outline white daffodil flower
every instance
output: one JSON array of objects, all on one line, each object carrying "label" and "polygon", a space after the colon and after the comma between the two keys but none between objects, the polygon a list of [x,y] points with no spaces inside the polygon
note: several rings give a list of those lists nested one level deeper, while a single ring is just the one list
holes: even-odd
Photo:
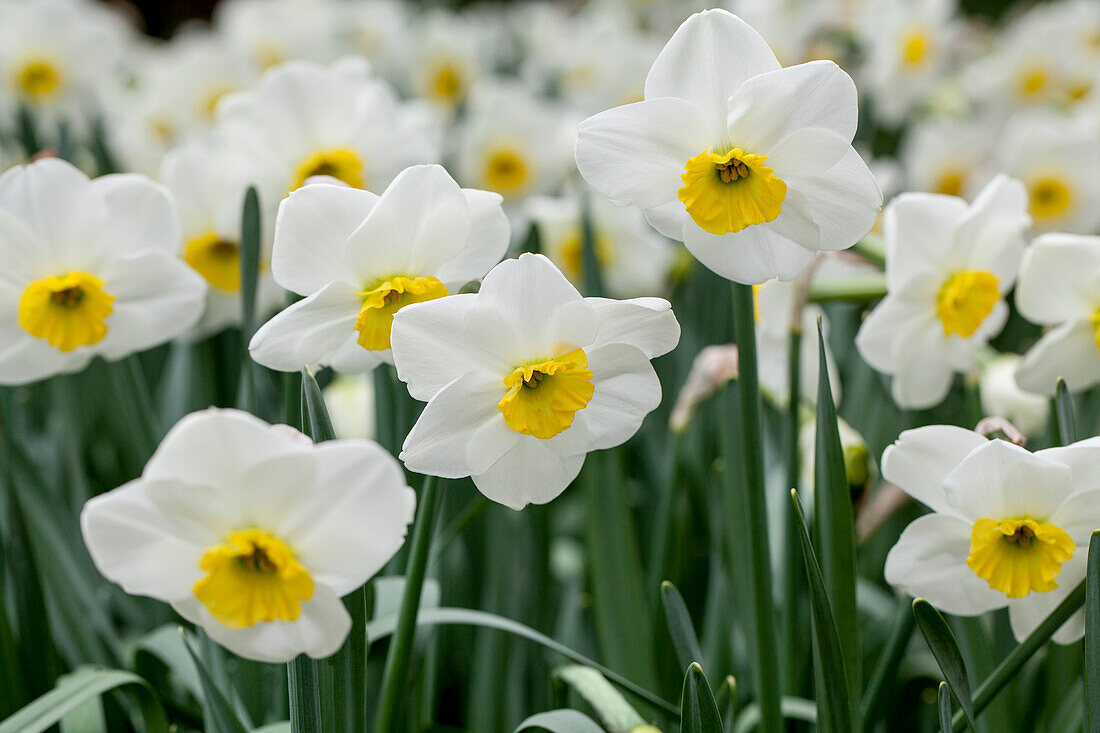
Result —
[{"label": "white daffodil flower", "polygon": [[[1029,436],[1040,436],[1049,426],[1050,400],[1044,396],[1019,388],[1016,375],[1022,358],[1015,354],[1002,354],[983,366],[979,383],[980,402],[984,415],[1005,418],[1023,433]],[[1095,361],[1100,368],[1100,355]]]},{"label": "white daffodil flower", "polygon": [[358,373],[392,360],[390,330],[394,315],[407,305],[446,296],[483,275],[504,256],[511,234],[498,194],[460,188],[440,165],[421,165],[404,170],[380,196],[350,187],[320,183],[303,186],[282,202],[276,224],[271,267],[276,283],[306,298],[287,308],[259,329],[248,347],[254,360],[277,371],[296,371],[305,366],[328,365],[341,372]]},{"label": "white daffodil flower", "polygon": [[287,62],[264,73],[255,89],[225,95],[215,109],[215,133],[228,145],[269,158],[282,175],[283,192],[294,191],[315,175],[328,175],[358,189],[381,190],[402,170],[411,164],[432,162],[438,158],[438,132],[431,116],[415,105],[402,103],[387,82],[372,74],[368,63],[361,58],[347,57],[328,66],[302,61]]},{"label": "white daffodil flower", "polygon": [[84,540],[99,572],[131,594],[149,596],[170,604],[183,618],[202,627],[212,639],[239,656],[263,662],[286,662],[303,653],[315,658],[330,656],[343,644],[352,622],[340,598],[369,581],[401,547],[417,501],[397,461],[373,441],[336,440],[314,445],[306,436],[285,425],[272,426],[243,411],[211,409],[186,416],[168,434],[137,479],[87,502],[80,517]]},{"label": "white daffodil flower", "polygon": [[1016,374],[1016,380],[1023,389],[1045,395],[1054,395],[1057,378],[1062,377],[1070,389],[1076,391],[1087,389],[1100,381],[1100,236],[1045,234],[1036,239],[1024,256],[1016,293],[1016,305],[1022,315],[1032,322],[1051,327],[1026,354]]},{"label": "white daffodil flower", "polygon": [[680,329],[667,301],[651,297],[624,301],[582,297],[544,255],[522,254],[518,260],[506,260],[487,274],[477,294],[463,294],[405,308],[394,319],[392,338],[395,366],[413,397],[428,403],[404,443],[401,457],[410,471],[450,478],[469,476],[486,497],[517,510],[530,503],[546,503],[559,495],[578,474],[588,451],[618,446],[636,432],[644,418],[660,401],[661,387],[649,360],[673,349],[679,338]]},{"label": "white daffodil flower", "polygon": [[73,166],[58,159],[45,159],[0,174],[0,260],[5,264],[0,280],[0,384],[24,384],[56,374],[80,371],[97,355],[113,361],[170,340],[193,326],[202,312],[205,287],[202,279],[177,258],[181,229],[167,190],[141,175],[108,175],[92,181]]},{"label": "white daffodil flower", "polygon": [[[1007,607],[1014,636],[1022,641],[1084,578],[1090,533],[1100,525],[1100,440],[1094,439],[1032,453],[1005,441],[987,439],[975,432],[952,426],[930,426],[906,431],[883,453],[882,475],[933,511],[907,526],[884,564],[886,580],[910,595],[924,598],[938,608],[953,615],[972,616]],[[1084,630],[1083,609],[1068,620],[1054,635],[1054,641],[1065,645],[1081,638]]]},{"label": "white daffodil flower", "polygon": [[[160,177],[173,196],[182,226],[182,259],[204,278],[208,285],[206,305],[203,316],[189,335],[193,338],[201,338],[241,322],[241,259],[240,244],[243,202],[249,186],[255,184],[263,177],[258,163],[241,152],[206,143],[195,142],[173,150],[166,156]],[[283,306],[285,295],[272,278],[270,262],[273,216],[261,214],[261,238],[260,269],[256,299],[256,313],[263,318]],[[273,215],[276,203],[260,192],[261,206]]]},{"label": "white daffodil flower", "polygon": [[330,62],[342,51],[341,47],[333,43],[338,31],[343,3],[326,0],[227,0],[216,5],[213,21],[215,29],[226,45],[246,52],[258,69],[266,69],[290,60],[301,59],[320,62]]},{"label": "white daffodil flower", "polygon": [[672,37],[651,68],[645,83],[645,100],[603,112],[581,123],[575,152],[580,173],[593,187],[615,202],[634,204],[644,210],[651,224],[668,237],[682,241],[702,263],[724,277],[744,283],[760,283],[775,277],[789,281],[803,271],[816,251],[846,249],[872,229],[881,204],[881,193],[872,175],[851,144],[857,121],[857,93],[851,78],[833,62],[820,61],[783,68],[762,38],[741,19],[724,10],[711,10],[691,16]]},{"label": "white daffodil flower", "polygon": [[955,196],[967,196],[974,192],[976,176],[987,160],[997,130],[993,120],[968,120],[935,118],[915,123],[906,134],[901,153],[905,181],[909,190],[924,191]]},{"label": "white daffodil flower", "polygon": [[1019,181],[999,175],[979,193],[970,205],[958,197],[924,193],[906,193],[893,200],[884,213],[887,295],[865,320],[855,340],[861,356],[876,370],[893,375],[893,397],[902,407],[923,408],[937,404],[948,394],[954,373],[976,369],[975,351],[1002,330],[1009,312],[1003,296],[1012,288],[1025,243],[1024,234],[1031,220],[1027,214],[1027,192]]}]

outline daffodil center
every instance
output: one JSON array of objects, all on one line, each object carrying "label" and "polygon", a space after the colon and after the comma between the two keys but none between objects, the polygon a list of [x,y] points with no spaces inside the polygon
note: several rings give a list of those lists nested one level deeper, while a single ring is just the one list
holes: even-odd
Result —
[{"label": "daffodil center", "polygon": [[924,65],[929,57],[932,44],[930,35],[927,29],[922,27],[913,27],[902,34],[901,43],[901,56],[903,66],[911,70],[918,68]]},{"label": "daffodil center", "polygon": [[1094,335],[1095,341],[1098,351],[1100,351],[1100,307],[1098,307],[1091,316],[1091,320],[1094,330]]},{"label": "daffodil center", "polygon": [[738,147],[722,154],[708,150],[687,160],[682,178],[684,186],[679,189],[678,196],[695,223],[711,234],[720,235],[740,231],[752,225],[773,221],[779,216],[787,190],[786,183],[776,176],[771,168],[763,165],[767,157],[747,153]]},{"label": "daffodil center", "polygon": [[200,560],[200,568],[208,574],[193,586],[192,592],[219,622],[230,628],[244,628],[261,622],[294,621],[300,616],[302,602],[310,600],[314,591],[314,583],[308,571],[298,562],[290,548],[280,538],[258,529],[246,529],[230,533],[225,543],[209,548]]},{"label": "daffodil center", "polygon": [[1020,72],[1018,79],[1018,88],[1021,95],[1026,99],[1033,98],[1037,96],[1047,87],[1049,79],[1049,71],[1046,66],[1038,64],[1032,64],[1024,67]]},{"label": "daffodil center", "polygon": [[295,171],[291,190],[295,190],[305,184],[307,179],[314,176],[327,176],[335,178],[354,188],[365,188],[364,164],[356,152],[345,148],[317,151],[300,162]]},{"label": "daffodil center", "polygon": [[953,274],[942,286],[937,297],[937,314],[942,324],[945,336],[958,335],[964,338],[970,338],[990,314],[1000,297],[997,277],[988,271],[964,271]]},{"label": "daffodil center", "polygon": [[530,175],[528,163],[521,151],[511,147],[500,147],[488,151],[485,160],[483,176],[488,188],[505,196],[518,194],[528,186]]},{"label": "daffodil center", "polygon": [[61,72],[53,62],[44,58],[32,58],[17,69],[16,80],[17,85],[27,97],[37,100],[41,100],[54,95],[60,88],[63,82],[63,78]]},{"label": "daffodil center", "polygon": [[108,329],[106,320],[113,310],[114,297],[103,290],[103,281],[93,275],[83,272],[72,272],[65,275],[48,277],[34,282],[27,286],[19,300],[18,319],[19,325],[34,337],[44,339],[60,350],[68,352],[82,346],[96,344],[104,338]]},{"label": "daffodil center", "polygon": [[359,332],[357,341],[363,348],[374,351],[386,350],[391,347],[390,335],[394,314],[407,305],[436,299],[449,294],[445,286],[433,276],[418,277],[394,276],[356,295],[363,298],[363,303],[355,324],[355,330]]},{"label": "daffodil center", "polygon": [[507,425],[515,431],[542,439],[552,438],[571,426],[577,411],[585,408],[594,394],[593,373],[589,368],[585,352],[578,348],[548,360],[520,366],[503,379],[503,385],[509,389],[497,405]]},{"label": "daffodil center", "polygon": [[946,195],[957,196],[961,194],[964,184],[966,176],[966,171],[960,168],[947,168],[941,172],[935,186],[935,192]]},{"label": "daffodil center", "polygon": [[1047,592],[1058,587],[1056,581],[1063,563],[1071,558],[1076,548],[1075,543],[1061,527],[1030,518],[998,519],[982,518],[973,524],[970,551],[966,564],[993,589],[1002,592],[1010,598],[1021,598],[1032,592]]},{"label": "daffodil center", "polygon": [[466,87],[464,75],[459,65],[449,60],[440,62],[434,67],[429,86],[430,92],[433,98],[453,104],[459,101]]},{"label": "daffodil center", "polygon": [[[560,255],[567,275],[573,280],[577,280],[583,277],[585,270],[584,240],[581,232],[574,232],[561,246]],[[614,249],[610,241],[607,237],[596,232],[594,246],[596,259],[602,270],[613,264],[614,256]]]},{"label": "daffodil center", "polygon": [[1038,178],[1031,183],[1029,192],[1030,202],[1029,210],[1032,216],[1040,220],[1047,220],[1055,218],[1065,213],[1070,207],[1073,201],[1073,195],[1069,186],[1061,178],[1051,175]]},{"label": "daffodil center", "polygon": [[187,242],[184,251],[183,258],[190,266],[206,279],[211,286],[224,292],[237,292],[240,288],[240,256],[238,243],[225,240],[214,232],[209,232]]}]

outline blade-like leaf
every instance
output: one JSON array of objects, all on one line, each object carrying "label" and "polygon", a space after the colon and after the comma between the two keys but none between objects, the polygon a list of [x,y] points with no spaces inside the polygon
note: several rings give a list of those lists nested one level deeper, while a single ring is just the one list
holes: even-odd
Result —
[{"label": "blade-like leaf", "polygon": [[[806,528],[804,515],[795,490],[791,494],[795,513],[794,517],[802,544],[804,560],[810,588],[811,614],[815,653],[815,667],[823,680],[827,680],[832,690],[849,689],[839,637],[820,567]],[[850,702],[847,695],[833,694],[817,700],[820,729],[844,733],[853,730]]]},{"label": "blade-like leaf", "polygon": [[129,672],[116,670],[82,669],[60,679],[54,689],[29,704],[0,724],[0,733],[36,733],[47,729],[90,700],[118,688],[128,688],[134,691],[148,733],[168,733],[167,718],[155,693],[143,679]]},{"label": "blade-like leaf", "polygon": [[1073,402],[1065,381],[1059,378],[1056,384],[1055,404],[1056,422],[1059,443],[1064,446],[1077,441]]},{"label": "blade-like leaf", "polygon": [[954,635],[941,614],[925,600],[917,598],[912,605],[917,624],[940,668],[944,675],[946,683],[962,709],[973,730],[977,730],[974,721],[974,711],[968,674]]},{"label": "blade-like leaf", "polygon": [[938,701],[938,709],[941,733],[951,733],[952,729],[952,718],[951,701],[950,696],[946,682],[941,682],[939,686],[937,695]]},{"label": "blade-like leaf", "polygon": [[222,733],[247,733],[247,727],[240,719],[216,682],[185,631],[180,627],[180,636],[197,670],[207,707],[214,720],[206,721],[208,725],[212,724]]},{"label": "blade-like leaf", "polygon": [[814,522],[824,580],[837,629],[849,686],[850,706],[854,709],[859,699],[856,683],[862,678],[858,628],[860,619],[856,604],[856,577],[852,502],[835,406],[831,391],[821,318],[818,323],[819,363],[815,448],[814,495]]},{"label": "blade-like leaf", "polygon": [[306,414],[303,415],[303,424],[314,441],[318,443],[336,438],[335,432],[320,388],[311,372],[307,369],[302,369],[302,403]]},{"label": "blade-like leaf", "polygon": [[1084,668],[1086,711],[1086,730],[1090,733],[1100,733],[1100,538],[1100,531],[1094,531],[1090,539],[1085,587],[1086,592],[1085,615]]},{"label": "blade-like leaf", "polygon": [[553,733],[604,733],[604,730],[587,716],[577,711],[569,709],[561,709],[536,714],[527,718],[515,729],[514,733],[532,730],[544,730]]},{"label": "blade-like leaf", "polygon": [[[785,696],[781,698],[781,714],[784,719],[805,721],[815,727],[818,719],[818,712],[816,704],[812,701],[802,698]],[[737,717],[732,728],[733,733],[751,733],[757,730],[760,722],[760,709],[756,703],[751,703],[745,707]]]},{"label": "blade-like leaf", "polygon": [[666,580],[661,583],[661,598],[665,613],[666,621],[676,654],[681,667],[686,668],[693,663],[702,663],[703,659],[699,641],[684,600],[674,584]]},{"label": "blade-like leaf", "polygon": [[693,663],[688,666],[683,686],[681,706],[681,733],[725,733],[721,717],[709,685],[699,664]]},{"label": "blade-like leaf", "polygon": [[595,710],[610,733],[629,733],[638,727],[645,725],[645,721],[616,688],[610,684],[598,670],[584,665],[569,665],[556,671],[555,676],[567,684]]},{"label": "blade-like leaf", "polygon": [[242,332],[246,349],[255,325],[255,317],[256,297],[260,265],[261,229],[261,215],[258,191],[255,186],[250,186],[246,193],[242,208],[240,250],[240,276],[242,316]]}]

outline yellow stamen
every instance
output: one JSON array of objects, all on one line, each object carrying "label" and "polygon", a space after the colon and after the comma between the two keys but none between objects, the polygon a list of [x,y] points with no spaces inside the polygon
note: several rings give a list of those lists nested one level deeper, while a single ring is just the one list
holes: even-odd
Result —
[{"label": "yellow stamen", "polygon": [[1049,175],[1038,178],[1032,181],[1029,192],[1030,196],[1029,209],[1032,216],[1037,219],[1044,220],[1055,218],[1065,213],[1070,207],[1073,202],[1073,195],[1071,190],[1065,182],[1059,178]]},{"label": "yellow stamen", "polygon": [[1098,307],[1091,316],[1091,320],[1095,334],[1095,341],[1098,351],[1100,351],[1100,307]]},{"label": "yellow stamen", "polygon": [[945,337],[955,334],[967,339],[973,335],[993,309],[1000,296],[997,277],[988,271],[962,271],[951,276],[940,289],[937,299],[937,314],[942,323]]},{"label": "yellow stamen", "polygon": [[488,188],[503,195],[514,195],[519,193],[529,184],[529,174],[527,161],[520,152],[511,147],[500,147],[489,151],[485,161],[484,179]]},{"label": "yellow stamen", "polygon": [[767,157],[746,153],[738,147],[723,154],[706,151],[687,160],[682,178],[685,185],[679,189],[678,195],[692,219],[705,231],[718,235],[740,231],[750,226],[775,220],[779,215],[787,190],[786,183],[774,175],[773,170],[763,164]]},{"label": "yellow stamen", "polygon": [[[577,231],[561,245],[560,256],[566,273],[572,280],[576,281],[583,278],[585,267],[584,246],[582,234]],[[607,238],[597,233],[594,245],[597,262],[603,269],[611,266],[614,258],[612,245]]]},{"label": "yellow stamen", "polygon": [[971,545],[967,564],[977,575],[987,581],[992,589],[1002,592],[1010,598],[1021,598],[1032,592],[1047,592],[1058,587],[1056,580],[1063,563],[1071,558],[1076,548],[1075,543],[1063,529],[1054,525],[1040,522],[1030,518],[997,520],[984,517],[973,524]]},{"label": "yellow stamen", "polygon": [[434,67],[429,86],[431,96],[436,99],[452,103],[457,103],[463,94],[466,86],[461,67],[457,64],[449,60],[440,62]]},{"label": "yellow stamen", "polygon": [[16,76],[16,84],[26,96],[36,100],[41,100],[54,95],[62,87],[63,79],[61,72],[53,62],[45,58],[32,58],[17,69]]},{"label": "yellow stamen", "polygon": [[193,586],[192,592],[219,622],[230,628],[244,628],[260,622],[293,621],[300,616],[301,602],[310,600],[314,591],[314,583],[307,570],[297,561],[289,547],[279,539],[259,529],[246,529],[231,533],[224,544],[210,548],[202,557],[199,567],[208,574]]},{"label": "yellow stamen", "polygon": [[959,196],[962,191],[966,176],[966,171],[954,168],[950,168],[941,172],[934,190],[937,193],[954,196]]},{"label": "yellow stamen", "polygon": [[237,292],[240,288],[240,260],[239,247],[237,243],[224,240],[214,232],[209,232],[186,243],[183,259],[195,270],[206,279],[212,287],[227,292]]},{"label": "yellow stamen", "polygon": [[365,188],[364,164],[355,151],[344,148],[316,152],[305,159],[299,164],[295,172],[291,190],[299,189],[311,176],[329,176],[340,180],[354,188]]},{"label": "yellow stamen", "polygon": [[81,346],[96,344],[104,338],[108,329],[106,318],[112,313],[114,297],[103,290],[103,280],[84,272],[72,272],[65,275],[48,277],[31,283],[24,291],[19,302],[18,319],[20,326],[33,336],[44,339],[62,351],[69,352]]},{"label": "yellow stamen", "polygon": [[390,332],[394,315],[406,305],[432,300],[449,295],[445,286],[437,279],[431,276],[413,278],[402,276],[394,276],[372,288],[356,294],[363,299],[363,304],[356,321],[355,328],[359,333],[357,341],[363,348],[376,351],[389,349],[391,345]]},{"label": "yellow stamen", "polygon": [[928,29],[921,27],[915,27],[907,30],[901,37],[901,55],[903,66],[912,69],[924,65],[929,55],[932,45],[932,41]]},{"label": "yellow stamen", "polygon": [[507,425],[518,432],[542,439],[551,438],[572,426],[576,412],[586,407],[594,394],[593,373],[589,369],[586,355],[582,349],[578,348],[551,359],[518,367],[502,381],[509,390],[497,405]]},{"label": "yellow stamen", "polygon": [[1021,95],[1025,98],[1032,98],[1037,96],[1047,87],[1049,79],[1049,71],[1045,66],[1037,64],[1032,64],[1021,70],[1018,79],[1018,88]]}]

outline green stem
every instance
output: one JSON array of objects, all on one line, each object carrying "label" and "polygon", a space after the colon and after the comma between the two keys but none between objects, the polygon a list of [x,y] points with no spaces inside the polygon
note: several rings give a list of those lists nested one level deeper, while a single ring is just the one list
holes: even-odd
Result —
[{"label": "green stem", "polygon": [[[784,684],[784,693],[796,697],[801,691],[801,666],[798,661],[805,658],[801,652],[805,636],[802,632],[806,625],[800,615],[801,599],[806,596],[805,575],[798,561],[801,553],[800,541],[794,524],[795,516],[793,505],[787,503],[785,511],[788,520],[784,523],[784,555],[786,566],[784,570],[783,602]],[[788,393],[787,424],[788,434],[786,464],[786,485],[790,488],[799,489],[800,469],[799,436],[800,432],[801,384],[801,331],[792,328],[789,338],[788,355]]]},{"label": "green stem", "polygon": [[[1010,653],[978,687],[973,696],[973,708],[976,715],[986,708],[1003,688],[1013,679],[1020,669],[1084,603],[1085,595],[1085,583],[1081,582],[1062,602],[1033,632]],[[961,711],[954,716],[952,727],[953,731],[963,731],[966,726],[965,717]]]},{"label": "green stem", "polygon": [[859,302],[869,302],[883,298],[887,293],[886,279],[884,275],[816,282],[811,285],[808,298],[810,302],[850,301]]},{"label": "green stem", "polygon": [[397,730],[398,720],[397,715],[406,685],[414,643],[417,616],[430,552],[432,531],[441,496],[435,476],[427,476],[424,481],[418,499],[420,506],[413,528],[410,554],[405,577],[405,585],[397,625],[388,652],[384,668],[374,729],[377,733],[387,733]]},{"label": "green stem", "polygon": [[437,539],[433,545],[429,562],[429,566],[433,566],[442,556],[448,547],[470,524],[484,513],[493,502],[479,492],[467,505],[460,514],[456,517],[441,530]]},{"label": "green stem", "polygon": [[[743,475],[740,482],[734,475],[735,453],[727,442],[727,491],[730,495],[729,509],[739,507],[744,511],[749,530],[747,537],[731,533],[729,539],[734,560],[747,547],[752,592],[753,644],[756,653],[755,684],[761,711],[761,732],[778,733],[784,729],[781,719],[776,634],[766,510],[761,411],[757,366],[752,286],[733,284],[734,331],[739,355],[739,413]],[[727,432],[732,432],[737,419],[727,408],[725,418]]]},{"label": "green stem", "polygon": [[287,664],[288,679],[291,733],[320,733],[321,725],[320,688],[319,671],[317,661],[305,655],[300,655]]},{"label": "green stem", "polygon": [[880,268],[885,268],[886,260],[884,249],[884,244],[881,238],[873,234],[869,234],[850,248],[853,252],[861,257],[867,262]]}]

